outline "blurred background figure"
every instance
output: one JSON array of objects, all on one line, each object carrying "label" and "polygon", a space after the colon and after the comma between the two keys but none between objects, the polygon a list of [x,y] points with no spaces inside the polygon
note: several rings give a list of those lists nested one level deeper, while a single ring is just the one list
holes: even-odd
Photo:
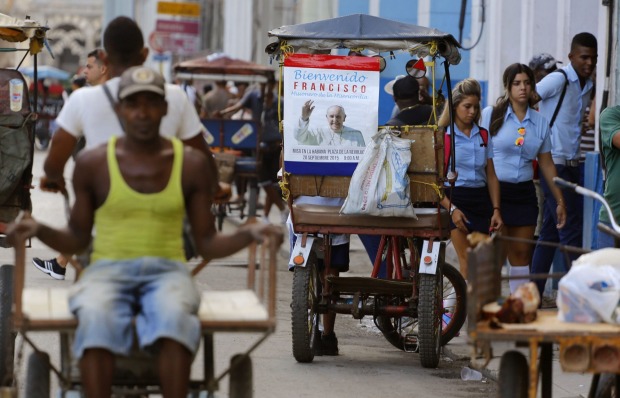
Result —
[{"label": "blurred background figure", "polygon": [[88,53],[86,66],[84,71],[84,75],[88,84],[94,86],[104,83],[108,78],[107,73],[108,75],[107,67],[103,59],[105,50],[98,48]]},{"label": "blurred background figure", "polygon": [[533,70],[536,83],[537,83],[550,73],[557,70],[557,64],[562,62],[558,61],[551,55],[547,53],[541,53],[532,57],[530,61],[528,66]]},{"label": "blurred background figure", "polygon": [[225,117],[220,114],[221,111],[228,107],[233,96],[226,88],[226,81],[217,81],[209,92],[203,97],[202,108],[200,114],[201,118],[215,118],[219,116],[224,118],[228,118],[230,117]]}]

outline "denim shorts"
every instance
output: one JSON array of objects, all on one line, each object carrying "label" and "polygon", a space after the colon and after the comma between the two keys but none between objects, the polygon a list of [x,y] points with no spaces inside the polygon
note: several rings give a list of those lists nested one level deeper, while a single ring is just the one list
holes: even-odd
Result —
[{"label": "denim shorts", "polygon": [[151,348],[158,339],[167,338],[177,341],[193,353],[197,350],[200,340],[200,325],[197,313],[200,302],[200,295],[189,272],[183,264],[175,261],[152,257],[145,257],[131,260],[101,260],[91,265],[84,271],[76,284],[71,287],[69,303],[70,309],[77,318],[78,322],[73,349],[73,353],[76,358],[81,358],[85,349],[102,348],[121,355],[128,355],[133,344],[133,331],[132,322],[135,318],[136,334],[140,348]]}]

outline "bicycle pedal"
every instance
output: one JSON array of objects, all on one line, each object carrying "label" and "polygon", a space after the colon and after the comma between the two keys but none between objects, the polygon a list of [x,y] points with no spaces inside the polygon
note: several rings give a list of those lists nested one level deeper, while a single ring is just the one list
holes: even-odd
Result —
[{"label": "bicycle pedal", "polygon": [[407,352],[417,353],[419,351],[418,336],[414,334],[406,334],[404,338],[404,351]]}]

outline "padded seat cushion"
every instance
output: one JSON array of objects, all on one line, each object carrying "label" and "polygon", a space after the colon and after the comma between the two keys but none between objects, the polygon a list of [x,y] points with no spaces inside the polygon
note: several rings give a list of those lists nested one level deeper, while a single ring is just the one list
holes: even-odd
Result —
[{"label": "padded seat cushion", "polygon": [[310,204],[293,204],[292,208],[295,225],[339,226],[364,227],[377,227],[432,230],[445,229],[449,228],[449,215],[448,211],[442,208],[439,217],[438,217],[436,208],[415,208],[418,219],[399,217],[387,217],[364,215],[360,215],[340,214],[340,207]]}]

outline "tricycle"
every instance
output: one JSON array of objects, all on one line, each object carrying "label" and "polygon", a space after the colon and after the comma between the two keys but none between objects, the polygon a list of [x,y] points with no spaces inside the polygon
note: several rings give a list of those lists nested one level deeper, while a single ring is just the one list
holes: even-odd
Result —
[{"label": "tricycle", "polygon": [[[237,210],[240,218],[256,216],[258,197],[258,180],[263,151],[261,147],[263,126],[261,119],[247,120],[233,120],[226,118],[205,117],[201,120],[205,128],[204,135],[207,142],[212,148],[219,169],[220,185],[226,191],[231,192],[230,184],[239,179],[239,186],[249,185],[249,200],[246,201],[244,192],[237,192],[236,200],[232,199],[232,195],[226,195],[216,198],[213,209],[217,222],[218,229],[222,230],[223,221],[227,214]],[[238,83],[261,84],[261,88],[274,74],[274,69],[268,66],[231,58],[223,54],[213,54],[207,57],[188,60],[181,62],[174,67],[175,75],[178,79],[186,80],[215,81],[230,81]]]},{"label": "tricycle", "polygon": [[[266,51],[280,63],[280,96],[288,101],[284,116],[282,189],[290,209],[292,229],[296,239],[289,266],[294,271],[292,299],[292,339],[293,355],[298,362],[313,362],[321,335],[320,314],[334,313],[349,314],[358,319],[369,315],[388,341],[401,350],[419,353],[422,366],[433,368],[439,364],[441,347],[457,334],[465,319],[466,284],[459,271],[445,261],[446,242],[449,237],[449,213],[438,204],[444,194],[444,185],[454,174],[444,173],[444,130],[437,125],[440,91],[435,85],[435,68],[443,58],[449,104],[452,100],[448,65],[460,62],[459,45],[451,35],[432,29],[360,14],[273,29],[268,34],[278,40],[267,46]],[[366,143],[381,128],[378,124],[378,74],[395,52],[404,52],[420,58],[410,60],[404,69],[412,78],[422,78],[429,70],[432,87],[432,112],[428,121],[414,126],[387,127],[388,133],[410,140],[411,161],[406,171],[410,183],[402,192],[410,199],[418,219],[412,218],[354,214],[344,214],[340,211],[342,202],[356,186],[351,187],[351,176],[364,151],[351,146],[338,147],[344,140],[325,140],[323,147],[309,140],[301,143],[295,131],[304,114],[321,107],[329,112],[339,109],[356,117]],[[331,240],[338,234],[358,234],[376,237],[379,248],[372,256],[374,265],[369,277],[342,277],[331,274],[330,254],[335,246]],[[300,200],[308,197],[327,199],[318,204]],[[324,82],[313,83],[308,80],[315,76],[324,77]],[[324,262],[325,278],[319,268],[319,258]],[[302,107],[302,117],[290,113]],[[375,81],[374,85],[357,84],[363,81]],[[346,51],[345,55],[328,56],[339,51]]]},{"label": "tricycle", "polygon": [[[475,367],[484,367],[492,357],[493,342],[515,342],[516,347],[529,348],[529,361],[521,351],[515,350],[507,351],[502,355],[499,372],[499,389],[501,397],[536,398],[540,386],[541,397],[552,397],[552,373],[553,345],[559,346],[559,362],[564,372],[594,373],[588,397],[611,397],[609,390],[614,384],[617,392],[620,368],[620,325],[605,323],[587,323],[567,322],[558,318],[558,309],[539,309],[536,313],[536,320],[528,323],[502,323],[485,316],[485,306],[502,300],[501,281],[511,277],[501,277],[501,269],[504,263],[503,246],[515,240],[533,244],[545,244],[554,246],[564,253],[586,254],[589,250],[543,242],[504,237],[498,234],[479,244],[467,254],[470,273],[468,288],[468,334],[473,345],[472,360]],[[555,177],[556,184],[601,202],[613,219],[611,211],[603,197],[595,192]],[[599,229],[616,237],[616,248],[620,239],[620,227],[614,221],[611,228],[599,223]],[[553,273],[548,275],[531,274],[519,278],[535,279],[542,278],[562,278],[566,273]],[[601,374],[605,374],[605,383],[600,383]]]}]

